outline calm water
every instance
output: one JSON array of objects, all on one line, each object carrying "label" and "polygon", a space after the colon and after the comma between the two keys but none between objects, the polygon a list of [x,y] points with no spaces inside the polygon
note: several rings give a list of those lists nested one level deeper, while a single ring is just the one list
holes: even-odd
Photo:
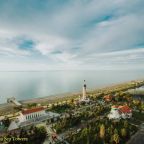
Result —
[{"label": "calm water", "polygon": [[126,81],[138,79],[144,79],[144,71],[49,71],[47,72],[0,72],[0,103],[6,102],[6,98],[14,96],[19,100],[27,99],[31,98],[42,97],[54,94],[69,92],[72,92],[81,91],[84,79],[86,80],[88,88],[90,89],[95,88],[106,86],[108,85]]},{"label": "calm water", "polygon": [[[132,90],[132,91],[134,95],[133,97],[138,100],[140,100],[144,102],[144,86],[141,87],[136,89],[137,90]],[[139,94],[140,93],[142,94]]]}]

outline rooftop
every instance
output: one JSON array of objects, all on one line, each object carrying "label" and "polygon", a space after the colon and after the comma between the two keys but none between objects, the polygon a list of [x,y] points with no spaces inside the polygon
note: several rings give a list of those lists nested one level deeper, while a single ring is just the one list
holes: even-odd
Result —
[{"label": "rooftop", "polygon": [[45,110],[45,108],[43,107],[38,107],[34,108],[25,110],[22,111],[23,116],[24,115],[37,112]]},{"label": "rooftop", "polygon": [[122,106],[119,106],[119,111],[123,113],[131,113],[132,111],[130,107],[126,105]]},{"label": "rooftop", "polygon": [[129,106],[125,105],[121,106],[122,105],[118,106],[114,105],[110,108],[117,109],[120,111],[118,112],[125,113],[131,113],[132,111],[132,110]]}]

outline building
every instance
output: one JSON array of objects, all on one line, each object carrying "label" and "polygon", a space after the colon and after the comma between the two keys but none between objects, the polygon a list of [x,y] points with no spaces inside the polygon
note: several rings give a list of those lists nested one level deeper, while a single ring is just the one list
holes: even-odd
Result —
[{"label": "building", "polygon": [[43,121],[54,119],[56,120],[60,115],[56,113],[50,112],[46,112],[46,109],[43,107],[34,107],[36,108],[22,110],[19,114],[19,115],[16,119],[12,121],[8,129],[8,131],[10,131],[16,129],[20,127],[22,127],[30,125],[39,123]]},{"label": "building", "polygon": [[85,79],[84,82],[82,93],[82,96],[79,100],[79,102],[89,103],[90,101],[89,97],[88,99],[86,95],[87,86],[85,82]]},{"label": "building", "polygon": [[131,118],[132,116],[132,110],[126,105],[122,105],[124,106],[112,106],[111,109],[110,113],[108,114],[108,118],[111,119],[119,119],[123,118],[121,119]]},{"label": "building", "polygon": [[45,115],[46,114],[45,109],[44,107],[37,107],[32,109],[28,109],[22,110],[21,114],[20,112],[19,121],[22,122],[33,119],[38,118]]},{"label": "building", "polygon": [[112,101],[112,97],[113,98],[111,95],[107,95],[103,97],[104,101],[108,102]]},{"label": "building", "polygon": [[17,106],[22,106],[21,103],[16,100],[15,97],[12,97],[7,99],[7,103],[12,103],[16,105]]}]

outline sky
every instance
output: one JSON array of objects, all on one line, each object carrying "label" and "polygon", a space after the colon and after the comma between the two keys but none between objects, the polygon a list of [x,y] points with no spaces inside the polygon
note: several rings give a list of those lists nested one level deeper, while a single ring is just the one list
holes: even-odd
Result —
[{"label": "sky", "polygon": [[0,0],[0,71],[34,71],[57,70],[144,70],[144,8],[143,10],[144,0]]}]

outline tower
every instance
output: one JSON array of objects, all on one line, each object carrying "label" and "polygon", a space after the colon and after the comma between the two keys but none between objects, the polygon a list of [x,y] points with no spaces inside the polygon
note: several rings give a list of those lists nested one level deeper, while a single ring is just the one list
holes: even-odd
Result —
[{"label": "tower", "polygon": [[83,91],[83,95],[82,99],[85,100],[86,98],[86,84],[84,79]]}]

